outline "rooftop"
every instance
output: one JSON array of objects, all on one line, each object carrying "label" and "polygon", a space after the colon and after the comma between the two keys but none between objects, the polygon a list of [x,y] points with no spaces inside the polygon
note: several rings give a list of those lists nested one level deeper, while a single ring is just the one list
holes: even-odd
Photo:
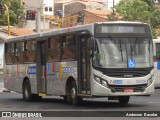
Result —
[{"label": "rooftop", "polygon": [[[18,36],[30,34],[36,33],[30,29],[26,28],[10,28],[10,35],[13,36]],[[8,38],[8,30],[5,26],[3,29],[3,26],[0,30],[0,40],[4,40],[4,39]]]},{"label": "rooftop", "polygon": [[[84,10],[86,11],[96,15],[97,16],[104,18],[107,18],[109,16],[106,16],[112,14],[112,10]],[[116,18],[117,16],[119,20],[120,19],[123,17],[118,13],[116,13]]]},{"label": "rooftop", "polygon": [[104,3],[92,1],[86,0],[73,0],[75,1],[71,0],[62,0],[60,1],[54,3],[56,3],[69,4],[70,3],[77,2],[87,5],[100,5],[104,4]]}]

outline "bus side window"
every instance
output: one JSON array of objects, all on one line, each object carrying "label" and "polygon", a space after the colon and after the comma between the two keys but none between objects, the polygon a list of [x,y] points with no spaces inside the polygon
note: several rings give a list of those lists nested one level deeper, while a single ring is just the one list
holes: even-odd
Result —
[{"label": "bus side window", "polygon": [[156,49],[156,58],[154,59],[160,60],[160,43],[156,43],[155,45]]},{"label": "bus side window", "polygon": [[60,59],[60,47],[61,43],[60,45],[61,41],[59,36],[55,36],[57,37],[51,37],[48,41],[48,53],[47,58],[48,62],[57,61],[61,60]]},{"label": "bus side window", "polygon": [[30,63],[35,62],[35,57],[36,59],[35,54],[35,41],[33,40],[31,41],[29,41],[25,42],[25,43],[24,47],[25,45],[24,50],[24,55],[25,57],[24,62],[32,62]]},{"label": "bus side window", "polygon": [[23,56],[24,46],[24,42],[18,42],[16,43],[15,44],[15,52],[14,59],[15,63],[23,63]]},{"label": "bus side window", "polygon": [[6,43],[5,46],[5,60],[7,64],[12,64],[13,62],[14,49],[14,45],[13,47],[14,43]]},{"label": "bus side window", "polygon": [[61,60],[74,60],[78,57],[76,57],[77,55],[76,46],[76,42],[75,37],[72,33],[72,35],[63,36],[62,39],[62,50],[61,54],[62,52]]}]

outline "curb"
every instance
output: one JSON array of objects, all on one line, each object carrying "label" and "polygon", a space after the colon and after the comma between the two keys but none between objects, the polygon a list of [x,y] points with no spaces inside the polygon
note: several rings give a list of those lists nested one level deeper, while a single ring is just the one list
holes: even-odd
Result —
[{"label": "curb", "polygon": [[6,89],[3,89],[2,92],[12,92]]}]

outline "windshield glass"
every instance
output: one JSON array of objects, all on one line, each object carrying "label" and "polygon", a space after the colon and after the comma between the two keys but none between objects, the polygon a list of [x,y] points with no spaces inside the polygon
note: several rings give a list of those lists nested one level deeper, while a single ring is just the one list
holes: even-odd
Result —
[{"label": "windshield glass", "polygon": [[95,47],[93,54],[93,62],[94,66],[104,68],[138,68],[151,67],[152,65],[152,48],[151,39],[147,38],[96,38],[96,42]]}]

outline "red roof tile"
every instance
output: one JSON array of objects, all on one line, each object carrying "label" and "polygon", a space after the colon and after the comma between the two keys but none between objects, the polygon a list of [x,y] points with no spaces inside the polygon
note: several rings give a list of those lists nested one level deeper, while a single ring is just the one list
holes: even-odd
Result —
[{"label": "red roof tile", "polygon": [[[86,11],[96,15],[97,16],[104,18],[107,18],[109,16],[106,16],[112,14],[112,11],[110,10],[84,10]],[[116,15],[118,18],[119,19],[123,18],[122,17],[119,13],[116,13]]]},{"label": "red roof tile", "polygon": [[26,28],[18,28],[16,29],[10,29],[10,33],[13,35],[20,36],[18,35],[23,35],[35,33],[31,30]]},{"label": "red roof tile", "polygon": [[[10,28],[10,35],[17,36],[30,34],[36,33],[30,29],[26,28]],[[6,33],[8,33],[8,29],[6,28],[2,28],[0,31]]]}]

